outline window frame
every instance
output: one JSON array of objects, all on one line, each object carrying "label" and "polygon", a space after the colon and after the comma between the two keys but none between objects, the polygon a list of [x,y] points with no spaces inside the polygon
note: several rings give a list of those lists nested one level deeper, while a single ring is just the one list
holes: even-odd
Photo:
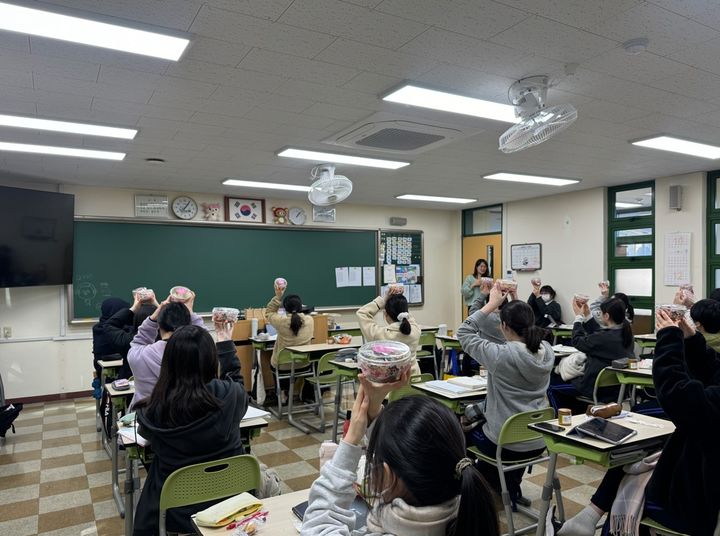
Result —
[{"label": "window frame", "polygon": [[[480,236],[487,235],[493,235],[502,234],[503,228],[504,206],[501,204],[495,204],[465,209],[462,210],[461,219],[461,227],[462,237]],[[500,208],[500,230],[481,233],[467,233],[466,215],[478,210],[490,209],[491,208]]]},{"label": "window frame", "polygon": [[716,246],[715,225],[720,225],[720,208],[715,208],[715,200],[718,193],[717,182],[720,178],[720,170],[706,172],[707,186],[707,200],[706,233],[707,245],[706,249],[707,285],[708,296],[712,290],[718,287],[718,282],[715,277],[716,270],[720,270],[720,254],[716,254]]}]

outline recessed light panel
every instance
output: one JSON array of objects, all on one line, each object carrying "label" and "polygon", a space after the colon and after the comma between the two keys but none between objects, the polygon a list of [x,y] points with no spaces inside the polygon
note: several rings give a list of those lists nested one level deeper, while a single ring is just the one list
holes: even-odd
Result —
[{"label": "recessed light panel", "polygon": [[292,148],[288,148],[278,153],[278,156],[308,160],[323,163],[327,162],[372,167],[395,170],[411,164],[408,162],[387,160],[356,156],[307,150]]},{"label": "recessed light panel", "polygon": [[308,192],[311,188],[308,186],[295,185],[275,183],[271,183],[255,181],[249,181],[234,179],[227,179],[221,184],[229,186],[277,190],[296,191]]},{"label": "recessed light panel", "polygon": [[667,136],[659,136],[657,137],[631,142],[633,145],[667,151],[710,159],[716,159],[720,158],[720,147]]},{"label": "recessed light panel", "polygon": [[0,126],[32,129],[76,134],[127,139],[134,139],[138,131],[134,129],[121,128],[89,124],[61,121],[29,117],[6,115],[0,114]]},{"label": "recessed light panel", "polygon": [[20,143],[0,142],[0,151],[28,153],[56,156],[67,156],[83,158],[89,158],[113,160],[119,161],[124,159],[126,153],[85,149],[27,144]]},{"label": "recessed light panel", "polygon": [[572,179],[549,177],[503,172],[499,172],[490,175],[484,176],[485,179],[504,181],[556,186],[562,186],[579,183],[580,179]]},{"label": "recessed light panel", "polygon": [[477,199],[461,198],[450,197],[434,196],[421,195],[411,194],[405,194],[396,196],[397,199],[404,200],[410,200],[442,203],[465,204],[472,203],[477,201]]}]

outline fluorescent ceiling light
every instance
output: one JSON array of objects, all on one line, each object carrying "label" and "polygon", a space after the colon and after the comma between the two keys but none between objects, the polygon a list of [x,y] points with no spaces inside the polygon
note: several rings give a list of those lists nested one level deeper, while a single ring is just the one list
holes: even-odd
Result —
[{"label": "fluorescent ceiling light", "polygon": [[119,161],[124,159],[126,153],[63,147],[48,146],[5,142],[0,142],[0,151],[17,152],[59,156],[70,156],[84,158],[91,158],[113,160]]},{"label": "fluorescent ceiling light", "polygon": [[520,120],[515,115],[514,107],[512,105],[493,102],[410,85],[406,85],[382,98],[386,101],[400,103],[420,107],[478,117],[511,123],[516,123]]},{"label": "fluorescent ceiling light", "polygon": [[639,203],[618,202],[615,202],[615,207],[618,208],[639,208],[643,207],[643,205]]},{"label": "fluorescent ceiling light", "polygon": [[505,181],[537,184],[555,186],[562,186],[579,183],[581,181],[577,179],[569,179],[548,177],[522,174],[505,172],[500,172],[484,176],[485,179]]},{"label": "fluorescent ceiling light", "polygon": [[332,153],[305,150],[299,149],[289,148],[278,153],[278,156],[316,161],[317,162],[325,162],[364,166],[395,170],[406,166],[410,164],[409,162],[387,160],[363,157]]},{"label": "fluorescent ceiling light", "polygon": [[0,126],[24,128],[78,134],[126,139],[133,140],[138,131],[136,129],[132,129],[112,127],[89,124],[42,119],[30,117],[25,117],[0,114]]},{"label": "fluorescent ceiling light", "polygon": [[475,202],[478,200],[476,199],[462,198],[431,196],[411,194],[405,194],[396,196],[397,199],[406,200],[426,201],[433,202],[449,203],[464,204]]},{"label": "fluorescent ceiling light", "polygon": [[253,188],[269,189],[274,190],[283,190],[307,192],[311,190],[310,186],[305,186],[264,182],[240,180],[234,179],[227,179],[221,184],[231,186]]},{"label": "fluorescent ceiling light", "polygon": [[716,159],[720,158],[720,147],[681,139],[668,136],[660,136],[652,138],[630,142],[634,145],[694,156],[711,159]]},{"label": "fluorescent ceiling light", "polygon": [[189,43],[188,39],[171,36],[67,15],[0,2],[0,29],[10,31],[111,49],[169,60],[177,61]]}]

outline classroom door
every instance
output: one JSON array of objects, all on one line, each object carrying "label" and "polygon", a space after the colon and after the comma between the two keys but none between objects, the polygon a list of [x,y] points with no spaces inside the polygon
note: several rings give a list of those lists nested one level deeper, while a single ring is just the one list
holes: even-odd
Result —
[{"label": "classroom door", "polygon": [[[502,278],[502,233],[463,237],[462,246],[462,278],[459,283],[460,286],[464,278],[473,273],[475,262],[481,258],[488,260],[493,278]],[[462,318],[465,318],[467,309],[463,301],[462,308]]]}]

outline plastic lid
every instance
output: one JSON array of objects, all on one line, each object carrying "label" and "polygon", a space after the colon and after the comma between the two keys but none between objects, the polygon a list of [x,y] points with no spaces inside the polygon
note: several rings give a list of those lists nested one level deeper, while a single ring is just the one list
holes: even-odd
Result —
[{"label": "plastic lid", "polygon": [[662,304],[656,306],[656,310],[658,309],[669,310],[675,312],[681,312],[685,313],[687,311],[687,307],[683,305],[677,304]]},{"label": "plastic lid", "polygon": [[388,340],[380,340],[367,343],[360,347],[358,351],[359,355],[368,360],[383,361],[400,361],[406,359],[410,354],[410,348],[405,344],[401,342]]}]

